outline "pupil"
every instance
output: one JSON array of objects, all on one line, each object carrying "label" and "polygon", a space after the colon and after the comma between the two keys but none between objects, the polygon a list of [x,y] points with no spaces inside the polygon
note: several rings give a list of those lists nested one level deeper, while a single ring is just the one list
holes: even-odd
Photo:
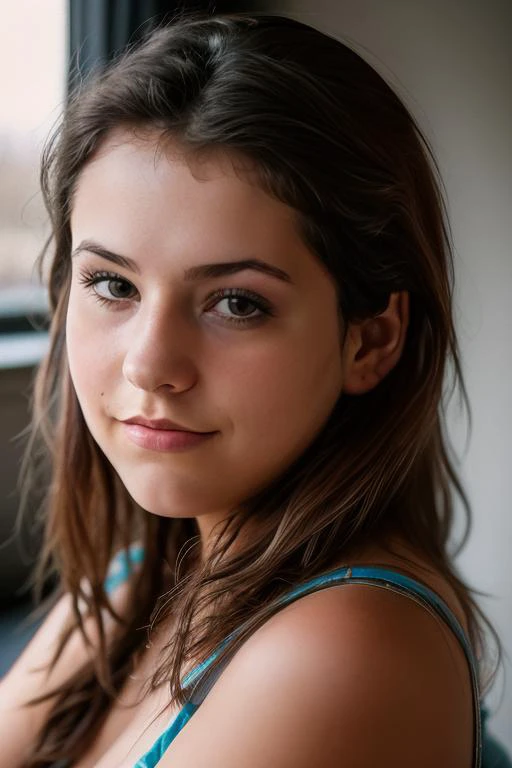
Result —
[{"label": "pupil", "polygon": [[236,314],[250,314],[252,310],[252,303],[248,298],[244,297],[229,297],[229,303],[230,311],[232,311]]},{"label": "pupil", "polygon": [[[129,291],[129,286],[120,281],[111,281],[111,292],[115,295],[119,297],[124,297]],[[124,287],[124,292],[123,290]]]}]

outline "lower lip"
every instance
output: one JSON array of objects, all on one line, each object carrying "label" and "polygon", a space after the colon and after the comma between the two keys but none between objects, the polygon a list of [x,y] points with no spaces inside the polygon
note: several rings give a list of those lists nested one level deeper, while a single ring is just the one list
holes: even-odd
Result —
[{"label": "lower lip", "polygon": [[171,452],[184,451],[199,445],[214,436],[215,432],[205,433],[198,433],[185,431],[171,430],[163,430],[150,428],[137,424],[125,424],[126,433],[129,439],[138,446],[150,450],[164,452]]}]

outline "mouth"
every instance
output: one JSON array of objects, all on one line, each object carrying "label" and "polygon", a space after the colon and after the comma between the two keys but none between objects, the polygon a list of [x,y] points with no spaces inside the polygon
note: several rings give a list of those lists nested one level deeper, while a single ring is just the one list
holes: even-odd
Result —
[{"label": "mouth", "polygon": [[165,431],[186,432],[192,434],[213,434],[213,432],[208,432],[195,430],[183,425],[177,423],[165,418],[157,419],[148,419],[142,416],[135,416],[122,421],[123,423],[137,425],[153,430],[160,431]]},{"label": "mouth", "polygon": [[[130,441],[139,447],[147,450],[161,452],[182,452],[198,446],[214,436],[218,432],[197,432],[179,427],[169,427],[167,420],[164,428],[155,426],[155,421],[151,422],[151,426],[148,426],[148,421],[141,423],[139,419],[123,421],[126,435]],[[161,424],[163,420],[156,420]]]}]

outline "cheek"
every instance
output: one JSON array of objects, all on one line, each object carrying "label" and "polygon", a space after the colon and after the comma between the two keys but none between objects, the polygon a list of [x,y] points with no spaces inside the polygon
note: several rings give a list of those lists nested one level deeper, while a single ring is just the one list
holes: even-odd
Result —
[{"label": "cheek", "polygon": [[232,414],[236,428],[237,421],[258,434],[274,435],[281,434],[295,440],[297,436],[315,429],[325,421],[341,392],[342,380],[341,358],[337,334],[319,336],[317,330],[299,334],[290,341],[290,335],[272,345],[267,344],[259,350],[252,347],[245,355],[239,355],[235,366],[225,367],[221,395]]},{"label": "cheek", "polygon": [[66,320],[66,346],[69,369],[74,388],[85,418],[92,414],[108,384],[111,374],[109,373],[112,362],[109,352],[112,346],[106,343],[105,336],[98,329],[97,324],[88,321],[87,313],[83,311],[71,295]]}]

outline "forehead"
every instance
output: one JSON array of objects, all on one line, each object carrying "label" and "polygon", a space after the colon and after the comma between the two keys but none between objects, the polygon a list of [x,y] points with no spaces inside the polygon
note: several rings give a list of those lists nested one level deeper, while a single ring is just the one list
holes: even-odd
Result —
[{"label": "forehead", "polygon": [[142,211],[158,201],[160,209],[166,209],[170,218],[177,210],[182,214],[187,207],[202,206],[212,214],[222,210],[249,207],[254,216],[264,216],[295,226],[295,213],[292,208],[270,196],[258,185],[258,169],[249,158],[217,149],[195,152],[183,148],[176,142],[153,131],[126,128],[117,130],[108,135],[82,170],[76,183],[72,204],[72,211],[100,196],[102,201],[113,205],[120,196],[125,202],[138,203]]},{"label": "forehead", "polygon": [[179,192],[180,198],[192,192],[206,200],[231,194],[242,202],[249,199],[252,204],[258,203],[258,208],[265,207],[276,215],[290,219],[294,212],[292,208],[263,190],[257,165],[248,157],[239,152],[213,147],[190,149],[179,143],[175,138],[149,128],[124,127],[113,130],[104,139],[83,168],[75,186],[72,208],[76,206],[76,197],[85,187],[113,185],[119,180],[127,194],[132,186],[144,186],[144,196],[159,184],[169,192],[173,187]]},{"label": "forehead", "polygon": [[121,253],[152,253],[193,254],[196,258],[226,256],[232,250],[238,254],[257,251],[261,257],[297,262],[299,256],[313,258],[299,236],[295,210],[267,194],[258,184],[258,170],[249,158],[219,150],[197,153],[186,151],[177,143],[154,132],[123,128],[114,132],[107,137],[83,169],[75,188],[71,218],[73,244],[82,239],[92,238]]},{"label": "forehead", "polygon": [[185,151],[179,144],[156,133],[137,129],[121,129],[108,136],[82,171],[76,186],[71,214],[72,248],[76,248],[82,241],[93,240],[109,250],[135,260],[144,269],[169,276],[199,264],[254,259],[263,260],[287,272],[298,289],[306,294],[320,288],[330,293],[336,290],[332,276],[300,236],[296,210],[269,195],[258,184],[258,170],[249,158],[219,150],[195,153]]}]

